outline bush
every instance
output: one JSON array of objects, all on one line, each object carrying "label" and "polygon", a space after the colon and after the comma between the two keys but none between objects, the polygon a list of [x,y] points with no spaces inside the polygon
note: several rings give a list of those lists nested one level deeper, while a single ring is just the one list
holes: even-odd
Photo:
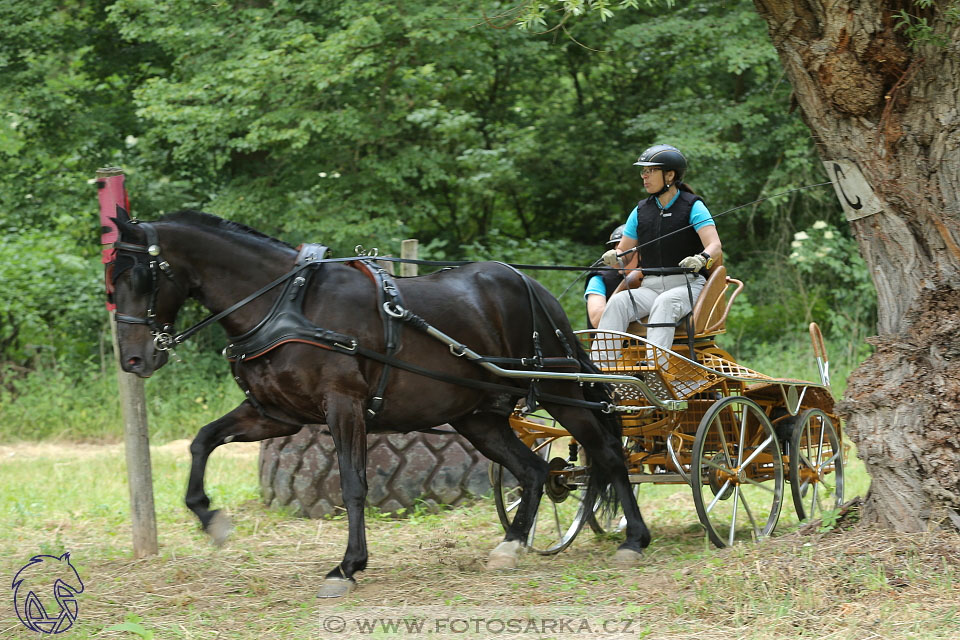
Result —
[{"label": "bush", "polygon": [[16,230],[0,239],[0,361],[34,368],[72,366],[89,361],[97,355],[98,343],[97,336],[102,334],[107,316],[104,305],[103,269],[95,257],[80,257],[74,242],[61,234]]}]

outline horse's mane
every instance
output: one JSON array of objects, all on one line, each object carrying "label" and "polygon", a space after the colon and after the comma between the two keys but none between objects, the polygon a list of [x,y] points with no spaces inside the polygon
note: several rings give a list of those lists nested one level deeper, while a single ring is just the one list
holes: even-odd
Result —
[{"label": "horse's mane", "polygon": [[243,224],[227,220],[209,213],[193,210],[182,210],[161,216],[160,220],[172,222],[179,222],[204,226],[219,230],[257,238],[292,249],[292,245],[272,237]]}]

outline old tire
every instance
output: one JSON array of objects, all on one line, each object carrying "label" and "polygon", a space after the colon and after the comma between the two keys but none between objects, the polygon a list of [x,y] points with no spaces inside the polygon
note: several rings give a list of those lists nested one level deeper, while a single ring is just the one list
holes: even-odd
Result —
[{"label": "old tire", "polygon": [[[457,505],[473,496],[490,493],[490,483],[487,472],[488,461],[464,438],[457,434],[448,435],[413,433],[413,434],[368,435],[367,474],[368,490],[367,503],[385,513],[397,514],[407,512],[418,506]],[[332,438],[327,434],[325,425],[309,425],[293,436],[266,440],[261,445],[259,468],[261,493],[264,503],[272,507],[286,506],[294,508],[299,515],[316,518],[342,511],[339,470]]]}]

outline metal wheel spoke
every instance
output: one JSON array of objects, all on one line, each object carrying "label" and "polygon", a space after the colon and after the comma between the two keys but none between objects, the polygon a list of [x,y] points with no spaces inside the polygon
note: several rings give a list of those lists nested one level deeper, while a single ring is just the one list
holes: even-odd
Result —
[{"label": "metal wheel spoke", "polygon": [[800,454],[800,461],[806,466],[810,469],[817,471],[818,467],[811,462],[808,457],[804,456],[805,455]]},{"label": "metal wheel spoke", "polygon": [[741,457],[745,446],[746,434],[746,425],[749,412],[749,408],[744,405],[742,412],[739,439],[739,452]]},{"label": "metal wheel spoke", "polygon": [[818,446],[817,451],[818,466],[822,458],[825,431],[826,431],[822,424],[820,427],[820,434]]},{"label": "metal wheel spoke", "polygon": [[819,471],[833,463],[840,455],[839,450],[827,460],[822,463],[817,469]]},{"label": "metal wheel spoke", "polygon": [[711,422],[709,428],[713,428],[719,421],[719,428],[716,429],[721,445],[721,449],[729,467],[734,466],[729,450],[729,446],[726,441],[722,421],[720,418],[722,412],[718,412],[717,414]]},{"label": "metal wheel spoke", "polygon": [[728,479],[717,493],[714,498],[711,502],[706,508],[707,513],[711,512],[714,507],[722,498],[727,488],[731,485],[731,481]]},{"label": "metal wheel spoke", "polygon": [[776,494],[775,490],[769,487],[764,483],[759,482],[751,478],[744,478],[745,482],[762,489],[771,493]]},{"label": "metal wheel spoke", "polygon": [[558,538],[563,538],[564,532],[562,526],[560,522],[560,516],[559,512],[560,510],[556,502],[553,506],[554,512],[554,521],[556,526]]},{"label": "metal wheel spoke", "polygon": [[736,528],[737,512],[738,511],[736,507],[740,498],[740,488],[738,484],[735,488],[733,497],[734,501],[734,506],[732,514],[728,542],[728,546],[733,546]]},{"label": "metal wheel spoke", "polygon": [[740,464],[741,468],[750,464],[769,444],[773,442],[774,437],[771,435],[758,447],[754,451],[751,455]]},{"label": "metal wheel spoke", "polygon": [[[815,517],[816,511],[819,504],[817,497],[818,492],[819,488],[819,483],[814,483],[812,492],[811,507],[811,512],[809,516],[811,518]],[[821,512],[822,514],[822,507]]]},{"label": "metal wheel spoke", "polygon": [[722,471],[727,474],[732,475],[737,475],[731,469],[723,466],[719,464],[712,460],[706,460],[706,459],[702,461],[703,465]]},{"label": "metal wheel spoke", "polygon": [[753,528],[754,532],[754,538],[757,539],[760,537],[760,530],[757,525],[756,521],[751,511],[747,502],[745,494],[742,492],[740,492],[739,496],[745,510]]}]

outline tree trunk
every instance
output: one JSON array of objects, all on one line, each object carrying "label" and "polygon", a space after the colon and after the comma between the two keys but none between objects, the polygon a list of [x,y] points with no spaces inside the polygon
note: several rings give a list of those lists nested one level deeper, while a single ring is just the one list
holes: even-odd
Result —
[{"label": "tree trunk", "polygon": [[925,16],[946,45],[924,44],[912,50],[901,31],[896,33],[894,13],[902,8],[915,15],[921,10],[908,0],[754,0],[779,54],[804,119],[814,135],[821,158],[856,164],[879,200],[881,212],[850,222],[861,252],[870,269],[878,294],[878,336],[869,339],[877,351],[850,376],[846,394],[838,409],[846,421],[846,434],[854,441],[873,481],[864,509],[864,520],[902,531],[919,531],[944,520],[960,526],[960,337],[960,232],[960,26],[950,24],[933,8]]}]

